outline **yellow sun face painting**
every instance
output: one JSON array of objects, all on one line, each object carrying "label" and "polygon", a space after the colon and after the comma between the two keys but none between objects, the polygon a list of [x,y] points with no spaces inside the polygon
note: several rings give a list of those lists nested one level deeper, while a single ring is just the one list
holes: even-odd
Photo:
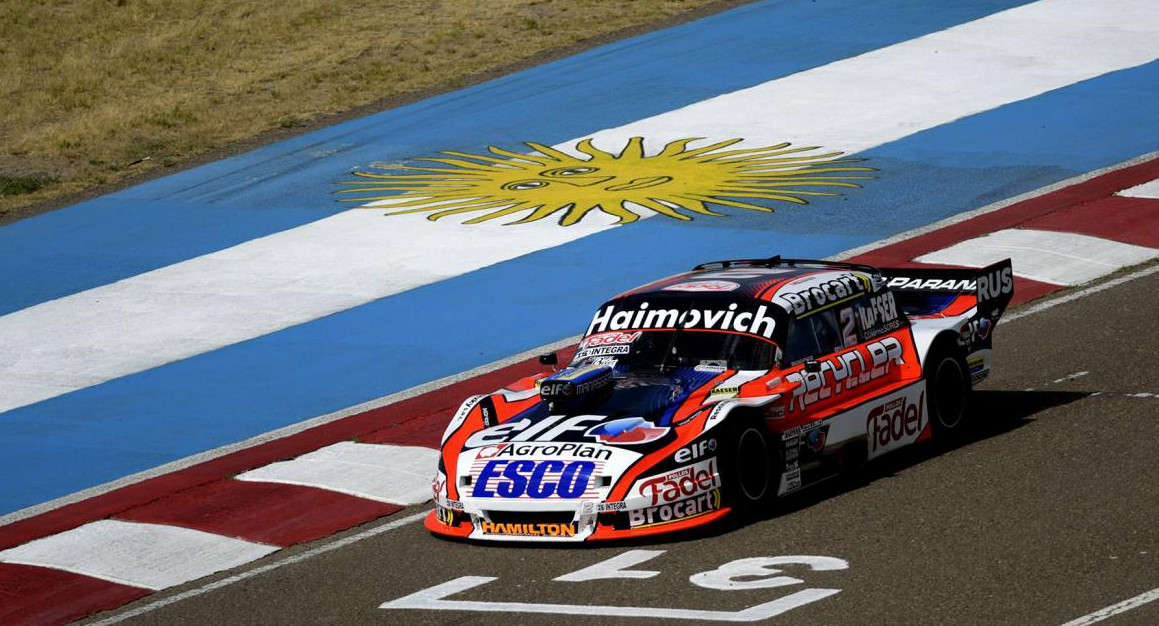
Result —
[{"label": "yellow sun face painting", "polygon": [[343,201],[365,203],[388,201],[384,206],[369,205],[364,208],[389,210],[386,215],[425,213],[430,221],[452,216],[468,217],[464,224],[476,224],[495,219],[509,219],[509,224],[524,224],[554,217],[562,227],[575,224],[594,212],[603,212],[627,224],[652,213],[687,222],[697,215],[720,216],[713,205],[772,213],[771,201],[807,204],[807,197],[841,195],[834,188],[856,188],[873,168],[851,165],[864,159],[842,158],[840,152],[823,152],[818,147],[793,147],[787,143],[758,148],[728,149],[742,140],[732,139],[692,148],[693,138],[672,141],[656,154],[646,154],[642,137],[632,137],[619,154],[599,150],[589,138],[575,144],[576,155],[532,141],[525,144],[534,152],[522,154],[491,146],[486,154],[444,151],[441,156],[415,159],[432,165],[383,165],[382,173],[355,171],[360,180],[344,181]]}]

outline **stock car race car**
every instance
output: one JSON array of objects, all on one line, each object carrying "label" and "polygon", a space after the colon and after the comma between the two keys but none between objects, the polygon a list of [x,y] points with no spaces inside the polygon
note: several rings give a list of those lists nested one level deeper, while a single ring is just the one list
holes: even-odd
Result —
[{"label": "stock car race car", "polygon": [[[963,427],[970,388],[990,372],[993,328],[1014,294],[1010,259],[982,269],[880,269],[863,265],[774,257],[770,259],[719,261],[631,290],[598,308],[567,367],[519,380],[491,394],[471,397],[463,403],[444,432],[434,488],[434,507],[424,525],[436,534],[479,540],[578,541],[641,536],[705,525],[731,512],[756,512],[772,501],[832,475],[851,462],[861,462],[926,439],[951,436]],[[556,354],[541,356],[543,365],[556,367]]]}]

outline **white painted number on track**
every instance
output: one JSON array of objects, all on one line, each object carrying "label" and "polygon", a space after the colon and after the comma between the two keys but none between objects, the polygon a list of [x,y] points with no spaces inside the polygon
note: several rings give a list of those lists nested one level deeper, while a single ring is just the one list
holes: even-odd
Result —
[{"label": "white painted number on track", "polygon": [[630,570],[626,569],[652,559],[663,554],[664,550],[632,550],[616,556],[591,566],[553,579],[560,582],[581,582],[602,579],[626,578],[645,579],[659,575],[660,571],[642,570]]},{"label": "white painted number on track", "polygon": [[[614,606],[448,600],[450,596],[496,581],[496,577],[464,576],[380,605],[379,609],[396,609],[495,612],[624,617],[642,617],[710,621],[745,622],[761,621],[839,593],[839,589],[809,588],[739,611],[701,610],[651,607]],[[705,588],[723,590],[770,588],[799,584],[805,581],[787,576],[773,576],[782,572],[773,566],[805,565],[816,571],[848,569],[848,562],[838,558],[818,556],[747,557],[729,562],[714,570],[699,573],[689,577],[692,583]],[[633,550],[554,579],[565,582],[579,582],[603,579],[631,578],[644,579],[656,576],[658,571],[626,569],[662,555],[664,551]]]},{"label": "white painted number on track", "polygon": [[[724,565],[715,570],[699,573],[690,577],[690,582],[701,587],[720,590],[743,590],[786,586],[805,582],[800,579],[787,576],[771,576],[783,572],[773,567],[796,564],[806,565],[815,570],[841,570],[848,569],[848,563],[844,560],[831,557],[801,556],[781,556],[779,557],[758,557],[735,560]],[[755,577],[755,580],[740,580]]]}]

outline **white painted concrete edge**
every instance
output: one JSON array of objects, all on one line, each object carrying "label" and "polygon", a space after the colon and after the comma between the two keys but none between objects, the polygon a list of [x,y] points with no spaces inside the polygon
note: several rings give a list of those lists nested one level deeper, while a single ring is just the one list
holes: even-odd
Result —
[{"label": "white painted concrete edge", "polygon": [[[360,413],[392,404],[448,386],[457,382],[485,374],[543,353],[558,350],[576,343],[581,336],[576,335],[447,377],[269,432],[232,444],[197,454],[148,470],[1,516],[0,526],[31,517],[158,476],[174,472],[217,458]],[[924,226],[906,231],[826,258],[828,260],[843,260],[931,232],[1090,180],[1108,173],[1134,166],[1159,157],[1159,151],[1154,151],[1126,161],[1077,176],[1010,198]],[[1003,321],[1012,318],[1008,315]]]}]

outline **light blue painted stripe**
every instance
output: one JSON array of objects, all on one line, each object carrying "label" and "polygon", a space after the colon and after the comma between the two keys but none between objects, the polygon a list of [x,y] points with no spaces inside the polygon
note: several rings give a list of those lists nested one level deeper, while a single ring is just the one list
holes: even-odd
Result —
[{"label": "light blue painted stripe", "polygon": [[844,198],[824,199],[804,208],[783,208],[773,215],[743,213],[728,219],[707,219],[684,225],[656,218],[415,290],[261,338],[0,415],[0,473],[7,487],[0,494],[0,514],[5,513],[463,370],[579,332],[598,303],[613,293],[709,259],[766,255],[825,256],[1154,150],[1159,144],[1159,128],[1152,105],[1159,96],[1159,62],[1082,83],[918,134],[865,153],[881,171],[879,179]]},{"label": "light blue painted stripe", "polygon": [[221,249],[325,217],[340,209],[329,192],[354,167],[430,154],[444,149],[479,150],[490,144],[516,148],[525,139],[552,144],[923,35],[1028,2],[1024,0],[959,0],[940,2],[934,10],[923,0],[801,0],[757,3],[692,23],[626,40],[478,86],[339,125],[144,184],[114,194],[0,228],[0,315]]}]

